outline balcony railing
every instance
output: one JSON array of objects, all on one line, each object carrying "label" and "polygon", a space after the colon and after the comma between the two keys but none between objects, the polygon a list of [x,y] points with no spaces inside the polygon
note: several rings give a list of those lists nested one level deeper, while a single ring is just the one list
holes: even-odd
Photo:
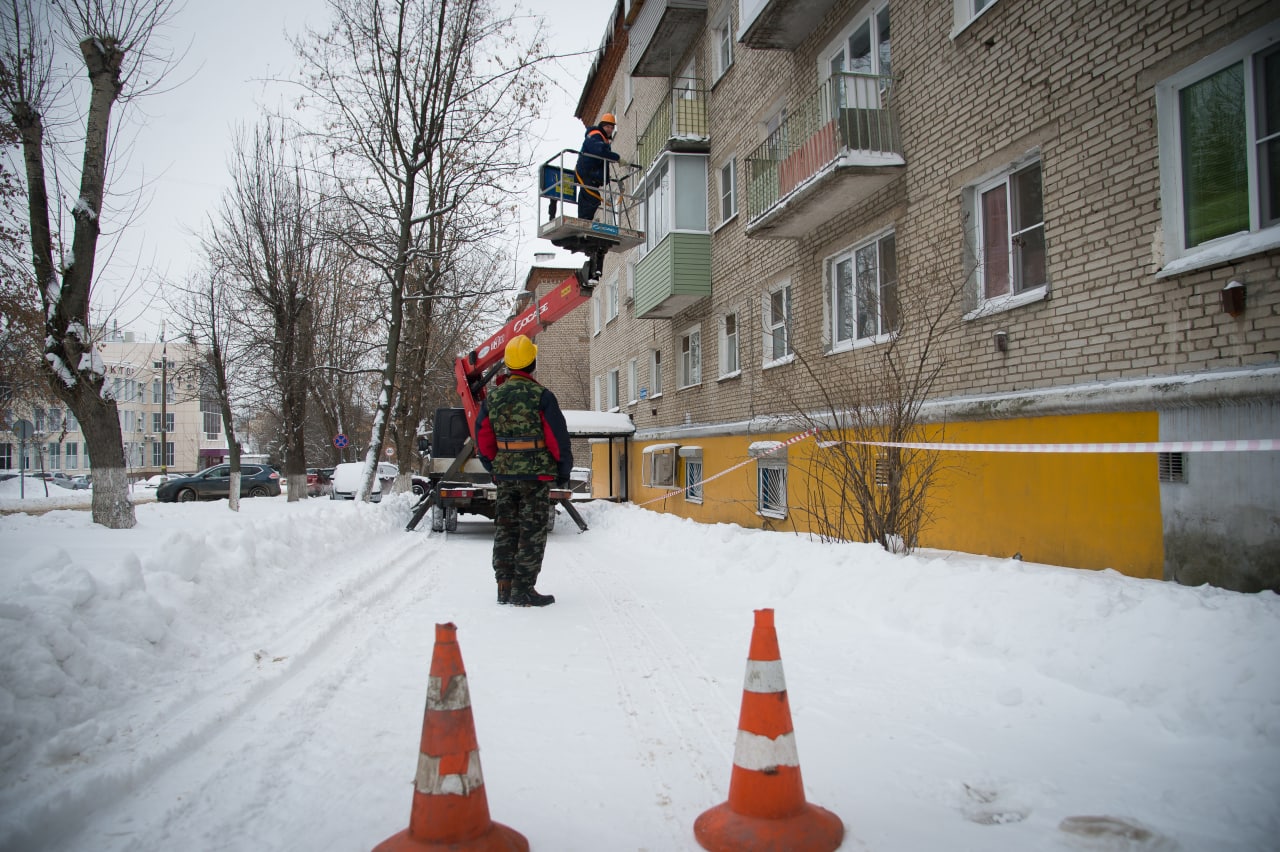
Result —
[{"label": "balcony railing", "polygon": [[690,78],[680,78],[657,109],[637,141],[637,164],[646,170],[664,150],[705,150],[709,140],[706,106],[706,93],[701,80]]},{"label": "balcony railing", "polygon": [[899,134],[891,80],[888,76],[843,72],[834,75],[788,114],[781,125],[747,157],[747,194],[748,224],[767,213],[791,194],[832,169],[840,166],[873,168],[902,164]]}]

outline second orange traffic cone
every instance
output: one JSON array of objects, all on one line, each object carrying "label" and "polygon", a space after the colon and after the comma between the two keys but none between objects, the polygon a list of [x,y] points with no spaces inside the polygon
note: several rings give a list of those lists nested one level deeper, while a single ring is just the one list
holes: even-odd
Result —
[{"label": "second orange traffic cone", "polygon": [[693,825],[696,838],[703,847],[714,852],[828,852],[841,846],[845,829],[838,815],[806,802],[804,792],[772,609],[756,610],[747,666],[728,801],[701,814]]},{"label": "second orange traffic cone", "polygon": [[528,852],[529,844],[523,835],[490,819],[479,756],[466,675],[456,638],[456,626],[451,623],[436,625],[436,641],[431,664],[428,691],[409,827],[379,844],[373,852]]}]

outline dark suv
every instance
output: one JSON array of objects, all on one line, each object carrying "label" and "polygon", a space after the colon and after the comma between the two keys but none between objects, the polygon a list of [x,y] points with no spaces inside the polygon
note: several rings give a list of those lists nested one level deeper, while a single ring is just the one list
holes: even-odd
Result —
[{"label": "dark suv", "polygon": [[[189,476],[169,479],[157,488],[156,497],[161,502],[185,502],[224,498],[229,497],[231,467],[227,464],[220,464]],[[247,464],[241,466],[240,497],[277,496],[281,494],[280,475],[276,470],[266,465]]]}]

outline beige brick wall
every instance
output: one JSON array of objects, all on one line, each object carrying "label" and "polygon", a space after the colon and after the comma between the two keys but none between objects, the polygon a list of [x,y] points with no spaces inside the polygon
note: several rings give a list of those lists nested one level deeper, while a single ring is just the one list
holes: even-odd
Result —
[{"label": "beige brick wall", "polygon": [[[1280,253],[1274,250],[1180,275],[1160,278],[1162,230],[1155,86],[1160,80],[1278,17],[1280,8],[1261,0],[1177,4],[1161,0],[1050,0],[1035,4],[1002,0],[952,40],[952,4],[933,0],[903,0],[893,4],[893,64],[906,168],[899,179],[867,199],[859,199],[803,239],[759,239],[745,236],[744,159],[763,139],[763,122],[773,105],[795,102],[818,86],[817,54],[862,6],[851,2],[836,3],[822,25],[796,52],[752,50],[736,43],[733,68],[711,86],[711,41],[706,32],[692,49],[709,91],[713,295],[670,320],[637,320],[628,307],[591,342],[591,374],[622,369],[624,406],[641,428],[740,420],[819,402],[818,384],[799,362],[762,371],[761,299],[766,288],[785,277],[792,281],[795,344],[818,371],[845,370],[875,354],[864,349],[822,357],[824,259],[891,225],[896,230],[902,299],[924,300],[936,281],[965,279],[962,191],[1027,152],[1038,148],[1041,161],[1050,292],[1048,298],[980,319],[964,320],[961,308],[952,311],[941,345],[950,360],[936,390],[942,396],[1016,391],[1270,363],[1280,358]],[[636,139],[670,85],[665,79],[636,79],[634,103],[622,111],[620,77],[607,100],[620,111],[619,150],[630,159]],[[627,407],[626,364],[655,346],[664,352],[664,396],[655,403]],[[718,381],[717,318],[731,306],[739,311],[742,375]],[[676,389],[679,336],[696,324],[703,337],[702,384]],[[719,221],[716,172],[731,155],[739,162],[739,216],[723,226]],[[1218,291],[1234,277],[1248,284],[1248,311],[1236,320],[1220,312]],[[708,27],[728,8],[737,16],[737,0],[711,0]],[[991,339],[998,329],[1009,336],[1009,353],[996,353]],[[605,276],[621,262],[611,254]]]}]

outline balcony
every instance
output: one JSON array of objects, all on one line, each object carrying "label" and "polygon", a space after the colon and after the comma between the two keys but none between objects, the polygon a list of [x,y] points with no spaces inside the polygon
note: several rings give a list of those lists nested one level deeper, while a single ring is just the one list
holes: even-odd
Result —
[{"label": "balcony", "polygon": [[635,314],[638,319],[668,319],[711,295],[711,234],[674,232],[669,234],[640,260],[635,271]]},{"label": "balcony", "polygon": [[833,7],[837,4],[837,0],[740,0],[739,31],[739,41],[749,47],[759,49],[771,49],[794,50],[814,31]]},{"label": "balcony", "polygon": [[794,238],[804,236],[834,216],[858,204],[898,177],[904,167],[890,77],[855,73],[839,73],[827,81],[801,103],[747,159],[747,235],[756,238]]},{"label": "balcony", "polygon": [[706,110],[706,93],[700,80],[681,77],[651,118],[637,142],[637,165],[646,170],[665,151],[697,152],[706,153],[709,149],[709,137]]},{"label": "balcony", "polygon": [[634,59],[630,72],[634,77],[673,77],[677,72],[677,65],[705,27],[708,0],[648,0],[640,9],[631,28],[629,38]]}]

